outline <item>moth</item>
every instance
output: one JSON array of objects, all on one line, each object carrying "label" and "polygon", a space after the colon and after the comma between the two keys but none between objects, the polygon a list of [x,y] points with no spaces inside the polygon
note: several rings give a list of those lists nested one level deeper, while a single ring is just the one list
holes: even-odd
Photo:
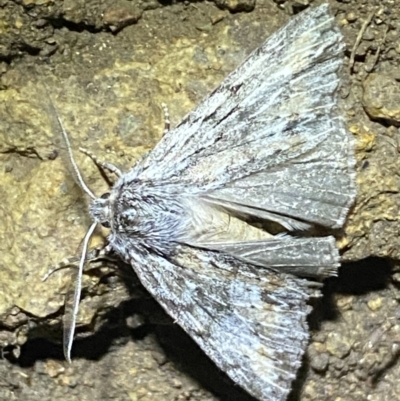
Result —
[{"label": "moth", "polygon": [[174,128],[166,132],[155,148],[126,173],[109,164],[102,164],[119,177],[109,192],[97,198],[86,185],[74,160],[66,131],[58,118],[77,181],[91,199],[90,212],[94,222],[85,236],[73,306],[66,320],[64,345],[66,358],[70,358],[80,294],[82,270],[86,262],[90,237],[98,223],[110,228],[107,248],[131,265],[144,286],[169,314],[231,379],[260,401],[282,401],[286,399],[308,343],[307,315],[310,311],[309,298],[318,295],[321,280],[337,273],[339,253],[333,236],[318,236],[319,229],[341,229],[356,195],[353,141],[338,110],[337,92],[344,47],[342,36],[326,4],[300,13],[257,49],[208,96]]}]

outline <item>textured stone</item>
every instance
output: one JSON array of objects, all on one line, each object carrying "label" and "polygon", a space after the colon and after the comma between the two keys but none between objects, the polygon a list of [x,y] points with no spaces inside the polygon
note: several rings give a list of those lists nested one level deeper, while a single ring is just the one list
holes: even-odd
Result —
[{"label": "textured stone", "polygon": [[388,123],[398,125],[400,125],[400,83],[390,76],[383,74],[378,74],[374,73],[369,75],[363,83],[363,87],[364,91],[363,96],[363,104],[366,111],[373,119],[382,119]]},{"label": "textured stone", "polygon": [[345,336],[341,333],[336,333],[332,332],[334,333],[329,333],[327,339],[326,344],[326,348],[329,353],[334,356],[340,359],[344,358],[350,353],[351,349],[351,344]]}]

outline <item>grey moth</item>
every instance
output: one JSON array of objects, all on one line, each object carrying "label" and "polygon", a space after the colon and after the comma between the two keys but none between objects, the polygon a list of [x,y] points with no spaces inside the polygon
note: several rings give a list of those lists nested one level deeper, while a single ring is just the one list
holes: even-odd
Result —
[{"label": "grey moth", "polygon": [[231,379],[260,401],[281,401],[286,399],[308,343],[307,315],[310,311],[309,299],[317,294],[320,286],[317,281],[335,274],[340,262],[334,236],[318,236],[318,227],[340,230],[356,194],[353,145],[337,106],[338,74],[342,65],[344,43],[327,4],[300,13],[257,49],[208,96],[174,128],[166,132],[156,147],[125,174],[109,164],[103,165],[118,174],[118,179],[107,195],[97,198],[85,184],[73,157],[67,134],[58,118],[77,180],[91,199],[90,212],[94,222],[85,237],[73,305],[66,318],[64,347],[66,358],[70,358],[80,294],[82,269],[87,260],[88,243],[97,223],[110,227],[107,248],[132,266],[143,285],[171,316]]}]

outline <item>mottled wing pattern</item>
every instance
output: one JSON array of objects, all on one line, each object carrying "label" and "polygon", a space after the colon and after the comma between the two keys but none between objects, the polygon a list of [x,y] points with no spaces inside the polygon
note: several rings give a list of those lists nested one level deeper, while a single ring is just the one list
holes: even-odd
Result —
[{"label": "mottled wing pattern", "polygon": [[337,111],[338,72],[342,64],[344,43],[326,4],[301,13],[273,35],[240,66],[209,96],[174,129],[167,133],[150,154],[131,173],[141,179],[156,183],[176,184],[191,188],[210,202],[252,215],[258,215],[260,210],[279,216],[280,223],[288,227],[296,226],[296,222],[318,224],[334,228],[341,227],[355,195],[352,142]]},{"label": "mottled wing pattern", "polygon": [[291,383],[295,377],[308,341],[308,331],[306,317],[310,310],[307,301],[316,291],[309,281],[297,279],[287,275],[252,266],[220,253],[179,246],[176,250],[176,254],[168,259],[153,252],[138,248],[130,250],[131,263],[145,287],[185,331],[192,337],[219,368],[228,374],[232,380],[261,401],[284,401],[291,388]]}]

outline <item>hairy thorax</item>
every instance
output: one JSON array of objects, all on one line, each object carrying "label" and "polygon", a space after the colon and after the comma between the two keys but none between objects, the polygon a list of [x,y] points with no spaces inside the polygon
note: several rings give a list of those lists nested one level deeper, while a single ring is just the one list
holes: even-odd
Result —
[{"label": "hairy thorax", "polygon": [[222,244],[245,241],[263,240],[272,237],[266,232],[250,225],[245,221],[228,213],[223,209],[210,204],[202,198],[200,194],[186,193],[183,188],[169,185],[156,185],[152,183],[135,180],[120,180],[114,187],[106,201],[100,198],[95,201],[91,209],[93,217],[100,221],[105,220],[111,228],[111,234],[109,238],[111,246],[123,257],[126,246],[121,245],[128,243],[132,246],[138,245],[157,250],[163,253],[168,253],[178,244],[184,244],[212,249],[218,249],[218,245]]},{"label": "hairy thorax", "polygon": [[172,188],[165,186],[156,186],[149,183],[143,183],[138,180],[130,181],[124,181],[120,180],[113,189],[109,197],[110,219],[109,221],[112,234],[111,238],[118,242],[121,240],[132,242],[136,242],[149,247],[155,247],[156,249],[167,248],[169,244],[173,243],[184,236],[188,229],[188,220],[184,205],[185,201],[185,196],[178,193]]}]

